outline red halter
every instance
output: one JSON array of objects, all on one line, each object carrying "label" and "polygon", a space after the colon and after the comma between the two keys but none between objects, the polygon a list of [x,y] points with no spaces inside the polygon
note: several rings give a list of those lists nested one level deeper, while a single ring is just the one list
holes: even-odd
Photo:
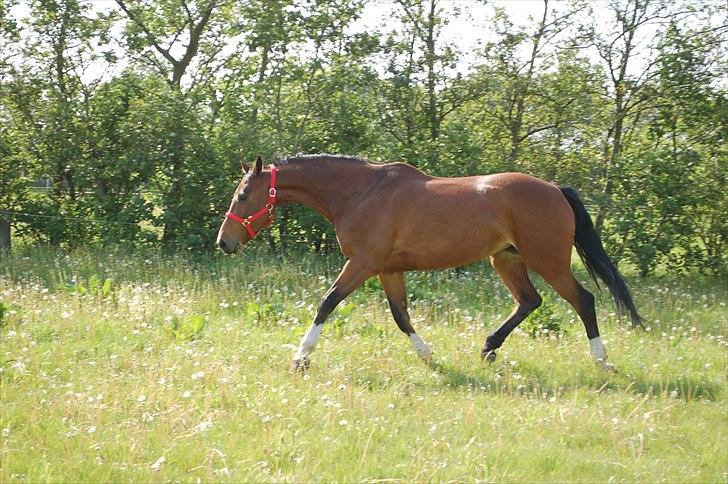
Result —
[{"label": "red halter", "polygon": [[243,225],[252,239],[257,235],[250,224],[267,213],[268,215],[268,222],[262,227],[266,227],[272,224],[274,219],[274,207],[276,203],[276,198],[277,194],[276,187],[276,168],[274,165],[270,165],[271,177],[270,187],[268,193],[268,200],[266,205],[254,214],[244,218],[242,218],[229,211],[225,213],[226,218],[231,219]]}]

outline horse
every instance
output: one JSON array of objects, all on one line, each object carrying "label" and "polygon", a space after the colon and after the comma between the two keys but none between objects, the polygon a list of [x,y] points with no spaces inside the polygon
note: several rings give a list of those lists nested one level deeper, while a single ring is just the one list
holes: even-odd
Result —
[{"label": "horse", "polygon": [[320,154],[295,156],[264,167],[259,155],[252,168],[242,163],[243,176],[236,188],[217,237],[217,246],[228,254],[255,237],[260,230],[274,222],[274,206],[287,203],[302,203],[317,211],[333,224],[341,251],[346,259],[340,273],[320,302],[314,319],[293,357],[292,370],[305,370],[327,318],[339,303],[371,277],[378,276],[384,291],[395,323],[408,338],[418,356],[429,363],[432,357],[431,348],[415,332],[408,315],[404,273],[408,271],[442,269],[467,265],[487,257],[515,300],[515,309],[486,339],[480,357],[491,363],[509,334],[543,302],[529,278],[529,271],[536,273],[575,309],[584,325],[591,356],[599,367],[609,371],[614,370],[599,334],[593,295],[574,278],[570,265],[573,245],[593,280],[601,279],[609,289],[620,315],[627,310],[634,325],[643,324],[623,277],[607,254],[584,205],[574,189],[560,186],[525,174],[515,172],[453,178],[431,176],[406,163],[374,163],[357,157]]}]

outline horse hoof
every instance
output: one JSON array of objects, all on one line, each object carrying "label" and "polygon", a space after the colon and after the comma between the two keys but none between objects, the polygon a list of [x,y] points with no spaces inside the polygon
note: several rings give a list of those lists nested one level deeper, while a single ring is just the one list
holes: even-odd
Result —
[{"label": "horse hoof", "polygon": [[488,362],[492,364],[496,359],[496,351],[494,350],[489,350],[487,351],[483,350],[482,355],[481,355],[483,360]]},{"label": "horse hoof", "polygon": [[431,363],[433,358],[433,354],[429,346],[423,343],[422,346],[416,348],[417,355],[420,359],[426,363]]},{"label": "horse hoof", "polygon": [[616,367],[612,364],[602,359],[594,360],[598,367],[607,372],[613,373],[617,373],[617,371]]},{"label": "horse hoof", "polygon": [[293,360],[291,366],[291,370],[294,374],[298,372],[302,373],[309,369],[310,365],[310,361],[309,358],[304,356],[300,358]]}]

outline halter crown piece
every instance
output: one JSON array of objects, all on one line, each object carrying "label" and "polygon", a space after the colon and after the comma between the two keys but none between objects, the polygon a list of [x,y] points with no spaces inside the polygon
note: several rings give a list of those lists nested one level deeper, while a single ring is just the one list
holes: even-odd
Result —
[{"label": "halter crown piece", "polygon": [[268,193],[268,199],[266,205],[252,215],[242,218],[229,211],[225,213],[225,217],[242,224],[247,231],[251,238],[255,238],[257,234],[252,227],[251,223],[266,214],[268,215],[268,222],[262,227],[266,227],[272,224],[274,220],[274,208],[277,200],[276,179],[277,170],[275,166],[270,164],[271,178],[270,187]]}]

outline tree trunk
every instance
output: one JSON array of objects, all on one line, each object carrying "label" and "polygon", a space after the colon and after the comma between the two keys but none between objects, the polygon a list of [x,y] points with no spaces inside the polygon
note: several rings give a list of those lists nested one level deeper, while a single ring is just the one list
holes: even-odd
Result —
[{"label": "tree trunk", "polygon": [[178,227],[185,217],[183,213],[181,192],[182,188],[180,177],[182,158],[182,144],[178,137],[171,165],[171,182],[169,191],[166,195],[165,200],[165,210],[163,234],[162,240],[166,243],[170,243],[174,241],[178,235],[177,230]]},{"label": "tree trunk", "polygon": [[8,211],[0,212],[0,250],[5,250],[9,251],[11,248],[11,230],[10,215]]},{"label": "tree trunk", "polygon": [[430,134],[430,140],[433,144],[430,156],[430,167],[435,167],[439,159],[439,147],[438,142],[440,131],[440,123],[438,109],[438,103],[436,87],[436,80],[435,63],[436,57],[434,32],[436,20],[436,0],[431,0],[430,5],[430,9],[427,21],[427,36],[425,40],[426,47],[427,81],[428,97],[427,114],[429,122]]},{"label": "tree trunk", "polygon": [[251,115],[251,129],[253,141],[257,148],[258,144],[257,134],[258,122],[258,107],[260,103],[260,91],[262,88],[262,84],[265,79],[269,56],[270,43],[266,43],[263,47],[259,72],[256,84],[254,88],[254,103]]},{"label": "tree trunk", "polygon": [[510,123],[511,147],[508,157],[509,165],[509,170],[515,170],[517,161],[520,153],[520,145],[529,135],[522,135],[523,121],[526,105],[526,98],[528,91],[533,88],[529,85],[532,81],[535,68],[535,63],[539,53],[540,45],[546,29],[546,23],[548,15],[548,0],[544,0],[544,8],[542,17],[538,30],[534,36],[532,42],[531,55],[528,64],[528,69],[524,80],[518,79],[516,84],[514,97],[516,106],[515,115]]},{"label": "tree trunk", "polygon": [[613,181],[614,170],[621,158],[622,142],[625,120],[628,114],[628,107],[629,101],[639,87],[635,86],[630,87],[626,84],[628,67],[634,46],[635,32],[639,25],[640,20],[645,13],[648,3],[642,3],[635,1],[631,14],[615,10],[616,17],[622,23],[622,31],[619,37],[624,37],[624,46],[619,59],[618,77],[614,76],[611,60],[609,64],[615,93],[614,102],[615,115],[614,122],[609,129],[612,135],[611,150],[608,157],[604,158],[604,177],[603,200],[600,205],[594,225],[597,232],[600,234],[608,211],[606,206],[610,201],[614,186]]},{"label": "tree trunk", "polygon": [[[605,160],[605,165],[603,174],[604,178],[604,184],[603,193],[605,202],[609,203],[613,190],[613,177],[612,171],[619,161],[622,149],[622,138],[624,127],[624,119],[626,115],[624,101],[620,84],[616,88],[617,92],[615,102],[615,114],[616,116],[614,124],[611,128],[612,134],[611,152]],[[600,234],[607,214],[607,209],[603,203],[599,208],[597,216],[594,223],[596,231]]]},{"label": "tree trunk", "polygon": [[189,216],[184,205],[184,190],[182,177],[185,160],[184,152],[186,148],[184,140],[186,136],[183,111],[187,108],[185,101],[178,92],[174,97],[174,112],[177,113],[174,129],[173,138],[170,142],[169,176],[170,184],[168,191],[164,195],[164,223],[162,240],[166,243],[174,242],[179,234],[179,227],[184,225]]}]

